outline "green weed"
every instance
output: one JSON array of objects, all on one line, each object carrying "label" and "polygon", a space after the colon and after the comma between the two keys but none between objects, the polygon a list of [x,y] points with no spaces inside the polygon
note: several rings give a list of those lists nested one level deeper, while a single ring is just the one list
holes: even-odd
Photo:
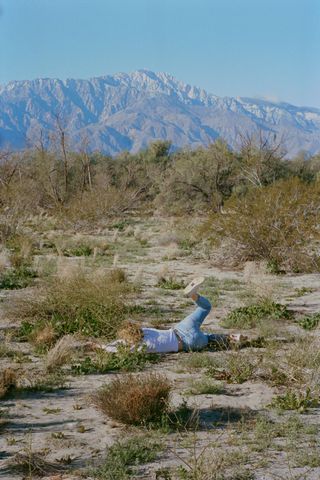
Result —
[{"label": "green weed", "polygon": [[259,303],[237,308],[230,312],[225,319],[223,319],[221,323],[224,328],[242,328],[247,329],[255,327],[264,320],[269,319],[275,320],[286,319],[290,319],[293,317],[293,313],[284,305],[267,300],[264,300]]},{"label": "green weed", "polygon": [[103,464],[97,468],[92,470],[89,472],[95,479],[104,480],[125,480],[131,478],[134,474],[135,467],[139,465],[154,461],[156,458],[158,453],[161,449],[161,444],[147,437],[136,436],[131,438],[117,442],[108,449],[106,458]]},{"label": "green weed", "polygon": [[134,348],[132,351],[130,347],[124,345],[119,347],[117,353],[99,352],[94,359],[90,357],[87,357],[79,363],[72,365],[71,369],[73,373],[78,375],[87,374],[94,374],[98,373],[103,374],[112,371],[126,371],[128,372],[141,370],[149,364],[159,361],[160,356],[156,354],[149,354],[143,349]]},{"label": "green weed", "polygon": [[288,391],[283,395],[279,395],[274,398],[271,403],[269,407],[284,410],[296,410],[300,413],[304,413],[306,411],[311,408],[316,408],[319,404],[319,395],[313,395],[309,387],[305,392]]},{"label": "green weed", "polygon": [[90,246],[86,244],[80,244],[73,247],[67,248],[63,250],[63,255],[67,257],[78,257],[83,256],[87,257],[93,254],[93,248]]},{"label": "green weed", "polygon": [[308,330],[312,330],[318,327],[318,326],[320,322],[320,313],[316,313],[312,315],[307,315],[302,318],[298,321],[298,323],[303,329]]},{"label": "green weed", "polygon": [[27,266],[22,266],[15,268],[11,268],[7,270],[0,275],[0,289],[4,289],[8,290],[15,289],[20,289],[25,288],[31,284],[33,280],[37,275],[35,271],[31,268]]},{"label": "green weed", "polygon": [[249,355],[238,352],[229,352],[229,353],[216,359],[216,363],[212,365],[207,369],[207,373],[209,376],[219,380],[227,381],[229,383],[235,383],[240,384],[252,379],[257,368],[256,362],[253,362]]},{"label": "green weed", "polygon": [[191,388],[186,391],[185,394],[190,395],[216,394],[214,395],[223,394],[225,390],[223,386],[217,383],[212,381],[211,379],[206,378],[198,381],[192,382],[191,387]]},{"label": "green weed", "polygon": [[173,277],[160,277],[160,279],[158,281],[157,286],[163,289],[170,290],[177,290],[185,288],[186,285],[185,284],[183,281],[179,281],[177,280]]}]

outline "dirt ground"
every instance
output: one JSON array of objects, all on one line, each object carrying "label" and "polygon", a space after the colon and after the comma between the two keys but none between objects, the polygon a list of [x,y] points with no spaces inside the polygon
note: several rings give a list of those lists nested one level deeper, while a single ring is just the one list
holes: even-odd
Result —
[{"label": "dirt ground", "polygon": [[[270,408],[273,397],[285,391],[285,387],[257,377],[241,383],[223,382],[223,392],[198,394],[190,393],[194,384],[206,377],[206,368],[188,363],[188,357],[195,354],[182,352],[165,356],[160,362],[147,367],[146,371],[156,371],[166,375],[173,384],[171,403],[176,407],[184,401],[199,412],[199,425],[195,431],[159,433],[163,446],[154,462],[137,467],[131,478],[154,479],[158,478],[231,479],[320,479],[320,431],[320,407],[314,407],[302,412]],[[297,315],[311,314],[320,311],[320,274],[272,275],[265,272],[264,267],[253,263],[247,263],[242,269],[230,270],[213,266],[209,250],[181,246],[171,221],[167,219],[150,219],[119,229],[110,227],[90,235],[82,234],[87,239],[103,239],[111,245],[110,253],[98,259],[59,256],[51,252],[40,252],[36,260],[39,264],[51,258],[60,262],[60,270],[79,264],[88,269],[96,265],[100,268],[111,269],[113,264],[124,269],[131,280],[140,282],[141,290],[136,299],[137,303],[156,305],[159,313],[152,318],[152,324],[164,327],[171,325],[192,311],[192,302],[182,296],[182,290],[162,289],[157,284],[160,276],[170,276],[187,284],[195,276],[204,275],[208,281],[206,291],[214,300],[213,308],[202,327],[212,332],[239,331],[224,329],[219,323],[232,309],[247,304],[264,294],[285,305]],[[0,400],[0,407],[8,415],[0,433],[0,479],[32,478],[9,470],[8,462],[17,452],[26,451],[42,452],[46,459],[65,465],[71,470],[67,473],[43,476],[43,478],[69,479],[92,478],[86,471],[88,466],[103,459],[107,448],[117,440],[136,434],[138,429],[126,427],[103,416],[90,402],[90,394],[113,379],[115,374],[67,375],[67,388],[49,392],[23,393]],[[44,360],[44,355],[37,354],[28,342],[18,342],[10,332],[21,323],[18,315],[14,323],[6,317],[5,306],[15,296],[29,295],[34,287],[18,290],[1,290],[0,317],[0,341],[11,349],[25,353],[24,359],[0,357],[0,368],[12,367],[24,369],[28,372],[37,372]],[[319,328],[309,332],[305,331],[293,321],[281,321],[276,325],[267,325],[243,331],[250,338],[269,335],[278,342],[277,354],[280,359],[291,345],[288,339],[310,338],[310,342],[319,337]],[[190,472],[204,451],[208,470],[201,476],[177,477],[174,469],[181,464]],[[263,418],[287,428],[285,435],[271,437],[263,427]],[[252,347],[240,350],[254,360],[263,354],[264,348]],[[59,235],[71,238],[80,233],[49,231],[42,234],[44,239]],[[219,358],[227,353],[210,351],[196,354]],[[217,460],[224,456],[226,467],[220,474],[217,468]],[[299,425],[293,434],[289,425]],[[148,319],[143,316],[143,322],[149,324]],[[212,461],[212,474],[208,473]]]}]

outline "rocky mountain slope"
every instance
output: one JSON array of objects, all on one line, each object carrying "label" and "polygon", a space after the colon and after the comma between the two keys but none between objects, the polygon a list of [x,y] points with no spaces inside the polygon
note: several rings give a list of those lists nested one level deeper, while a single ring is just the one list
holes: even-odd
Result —
[{"label": "rocky mountain slope", "polygon": [[260,130],[278,141],[281,137],[290,158],[302,150],[312,153],[320,151],[320,109],[305,107],[298,107],[285,103],[276,103],[248,98],[219,97],[208,93],[204,90],[183,83],[168,74],[141,70],[128,74],[123,73],[86,80],[68,79],[64,81],[56,79],[38,79],[31,81],[14,81],[0,87],[0,135],[1,147],[18,149],[35,144],[39,139],[41,130],[48,133],[57,129],[57,117],[62,127],[68,132],[70,148],[77,149],[85,140],[90,150],[97,150],[113,155],[125,150],[136,152],[155,139],[170,140],[176,148],[188,146],[193,147],[210,143],[218,137],[223,137],[234,149],[239,147],[241,134],[248,134]]}]

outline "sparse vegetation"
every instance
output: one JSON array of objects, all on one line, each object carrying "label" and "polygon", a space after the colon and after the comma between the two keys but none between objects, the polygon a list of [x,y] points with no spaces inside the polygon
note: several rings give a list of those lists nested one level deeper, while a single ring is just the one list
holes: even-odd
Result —
[{"label": "sparse vegetation", "polygon": [[136,348],[132,349],[129,347],[124,345],[119,347],[117,353],[98,352],[94,358],[87,356],[81,361],[72,365],[72,372],[78,375],[84,374],[105,373],[112,371],[122,371],[129,372],[142,370],[146,366],[159,361],[160,356],[156,354],[149,354],[144,351],[144,349]]},{"label": "sparse vegetation", "polygon": [[160,288],[171,290],[178,290],[182,289],[186,286],[184,282],[180,281],[179,281],[175,278],[171,276],[167,277],[160,277],[157,284]]},{"label": "sparse vegetation", "polygon": [[320,313],[315,313],[317,314],[310,315],[306,315],[303,317],[299,319],[298,323],[303,329],[308,330],[313,330],[317,328],[320,322]]},{"label": "sparse vegetation", "polygon": [[315,394],[311,392],[311,391],[308,387],[305,392],[300,392],[289,390],[283,395],[279,395],[274,398],[270,406],[281,410],[296,410],[300,413],[304,413],[306,411],[311,408],[316,408],[319,404],[319,393]]},{"label": "sparse vegetation", "polygon": [[171,386],[169,382],[165,377],[155,374],[149,374],[136,376],[130,375],[123,378],[118,377],[109,384],[101,388],[93,397],[94,403],[98,409],[111,418],[122,423],[133,425],[144,425],[155,422],[159,422],[163,416],[168,410],[168,403]]},{"label": "sparse vegetation", "polygon": [[208,375],[218,380],[222,380],[231,383],[241,384],[251,379],[257,369],[257,359],[253,360],[251,356],[246,353],[238,352],[229,352],[222,355],[216,360],[215,364],[208,367],[207,372]]},{"label": "sparse vegetation", "polygon": [[[60,147],[10,154],[0,166],[0,275],[1,299],[0,394],[4,407],[0,411],[0,425],[6,455],[14,455],[25,443],[21,426],[36,425],[37,452],[20,450],[19,469],[26,478],[64,473],[59,467],[77,467],[90,456],[94,467],[73,473],[103,480],[123,480],[139,476],[179,480],[249,480],[257,473],[271,477],[281,463],[283,479],[316,475],[320,457],[314,407],[319,407],[319,313],[304,315],[293,308],[316,312],[316,292],[319,287],[318,275],[286,277],[285,272],[319,271],[319,157],[299,163],[283,161],[275,150],[247,143],[237,154],[220,142],[203,149],[172,151],[161,141],[136,154],[124,153],[113,159],[102,155],[67,152],[64,158]],[[166,356],[150,355],[139,349],[120,348],[117,353],[85,351],[89,335],[104,344],[115,338],[127,323],[167,328],[190,312],[191,300],[181,298],[181,289],[193,273],[207,275],[200,292],[210,299],[214,307],[203,328],[216,333],[216,323],[237,330],[255,328],[245,346],[234,351],[181,352]],[[87,398],[105,378],[106,385],[93,396],[97,411],[93,413]],[[215,267],[228,264],[243,267],[231,272]],[[153,461],[162,447],[161,468]],[[112,442],[105,457],[102,448]],[[73,465],[75,448],[79,457]],[[125,428],[126,440],[119,440]]]},{"label": "sparse vegetation", "polygon": [[269,319],[276,320],[287,320],[293,318],[293,313],[284,305],[266,299],[262,299],[259,303],[237,308],[230,312],[221,323],[226,328],[232,328],[247,329],[255,327],[262,322]]},{"label": "sparse vegetation", "polygon": [[134,473],[136,467],[142,464],[154,461],[161,447],[160,443],[150,438],[143,436],[135,436],[128,439],[116,442],[107,451],[106,459],[99,467],[89,471],[90,476],[96,479],[103,480],[125,480],[131,478]]},{"label": "sparse vegetation", "polygon": [[203,394],[212,395],[216,395],[224,393],[225,389],[222,385],[207,378],[204,378],[204,379],[197,381],[191,383],[190,388],[185,393],[189,395],[205,395]]},{"label": "sparse vegetation", "polygon": [[5,271],[0,274],[0,289],[8,289],[8,290],[25,288],[31,284],[33,279],[37,276],[35,271],[31,268],[27,266],[23,266],[16,268],[11,268]]},{"label": "sparse vegetation", "polygon": [[19,312],[20,318],[24,319],[20,332],[21,337],[35,338],[39,332],[45,327],[51,326],[57,338],[67,334],[79,333],[96,337],[103,336],[109,339],[115,338],[116,332],[127,314],[126,300],[134,288],[126,281],[115,281],[114,277],[104,273],[91,276],[79,271],[69,277],[50,279],[37,294],[27,299],[20,299],[15,303],[15,307],[11,314]]}]

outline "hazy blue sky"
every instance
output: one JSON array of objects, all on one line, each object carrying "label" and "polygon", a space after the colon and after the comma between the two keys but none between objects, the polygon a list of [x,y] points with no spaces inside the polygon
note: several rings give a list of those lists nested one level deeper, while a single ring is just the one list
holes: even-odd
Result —
[{"label": "hazy blue sky", "polygon": [[202,87],[215,94],[223,96],[257,96],[286,101],[299,105],[320,106],[320,0],[0,0],[0,82],[5,83],[11,80],[31,79],[37,77],[86,78],[119,72],[128,72],[143,68],[171,73],[179,79]]}]

